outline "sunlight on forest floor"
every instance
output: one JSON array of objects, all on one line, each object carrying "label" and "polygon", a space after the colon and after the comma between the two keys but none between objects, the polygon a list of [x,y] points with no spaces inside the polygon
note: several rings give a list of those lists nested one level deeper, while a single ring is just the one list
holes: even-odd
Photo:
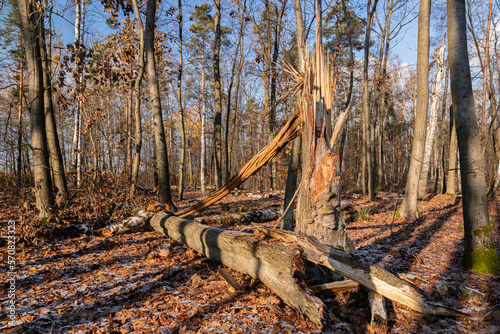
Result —
[{"label": "sunlight on forest floor", "polygon": [[[0,329],[4,333],[195,333],[252,333],[291,332],[306,333],[318,331],[313,325],[297,317],[296,313],[264,286],[260,284],[247,291],[234,291],[217,272],[218,265],[177,242],[168,239],[144,226],[127,234],[108,237],[102,234],[104,224],[118,221],[131,213],[123,195],[114,196],[103,190],[96,198],[76,197],[71,208],[63,210],[47,224],[34,224],[37,228],[25,232],[32,242],[17,240],[16,253],[17,270],[16,311],[18,316],[13,327],[8,322],[6,304],[8,288],[1,289]],[[355,253],[365,262],[378,265],[394,273],[399,273],[412,281],[436,302],[470,311],[470,316],[457,319],[423,316],[403,306],[389,302],[389,319],[387,327],[382,329],[370,324],[370,312],[366,293],[363,289],[335,295],[324,291],[318,295],[327,305],[327,324],[323,331],[335,333],[370,333],[384,331],[398,333],[467,333],[500,331],[500,311],[497,293],[500,289],[500,276],[480,275],[464,269],[458,263],[463,250],[463,225],[460,197],[440,195],[418,203],[422,216],[413,222],[394,215],[398,194],[379,192],[376,203],[352,198],[353,204],[345,213],[348,234],[356,245]],[[201,214],[210,215],[247,210],[280,208],[283,194],[272,198],[256,199],[243,194],[229,196]],[[15,194],[1,193],[0,221],[4,231],[10,218],[17,220],[17,234],[21,232],[19,218],[24,224],[30,221],[30,208]],[[490,202],[490,217],[497,250],[500,250],[500,202],[495,199]],[[166,242],[172,244],[172,255],[160,257],[155,250]],[[8,270],[4,256],[0,268],[0,280],[5,283]],[[239,282],[249,285],[250,278],[228,269]],[[238,230],[245,226],[218,222],[216,226]],[[7,254],[7,243],[1,240],[1,254]],[[189,193],[186,199],[199,198],[200,193]],[[143,206],[155,197],[151,195],[142,199]],[[274,221],[262,224],[268,228],[277,225]],[[361,219],[356,213],[363,210],[366,214]],[[186,200],[178,203],[183,207],[189,206]],[[473,294],[472,298],[464,298],[467,291]],[[83,224],[88,230],[85,235]],[[60,228],[50,228],[50,224]]]}]

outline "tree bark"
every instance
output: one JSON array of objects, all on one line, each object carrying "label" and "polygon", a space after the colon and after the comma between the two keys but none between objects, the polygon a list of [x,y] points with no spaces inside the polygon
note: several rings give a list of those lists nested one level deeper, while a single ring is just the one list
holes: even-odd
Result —
[{"label": "tree bark", "polygon": [[136,0],[132,0],[139,33],[139,69],[135,80],[134,87],[135,100],[134,107],[135,131],[135,151],[132,169],[131,182],[130,197],[134,197],[138,181],[138,177],[140,164],[140,156],[142,147],[141,108],[141,85],[144,72],[144,28],[139,8]]},{"label": "tree bark", "polygon": [[460,159],[460,164],[463,199],[463,213],[465,242],[462,263],[465,267],[470,268],[478,272],[487,272],[496,273],[500,272],[499,259],[491,234],[486,193],[486,185],[482,151],[477,120],[475,113],[474,101],[467,46],[467,32],[464,0],[451,0],[447,1],[449,55],[450,67],[450,83],[454,108]]},{"label": "tree bark", "polygon": [[429,93],[428,73],[429,71],[429,28],[431,0],[422,0],[420,4],[418,24],[418,44],[417,67],[417,101],[412,149],[410,165],[405,190],[404,198],[399,212],[401,216],[411,219],[416,219],[419,215],[417,206],[418,192],[418,188],[424,154]]},{"label": "tree bark", "polygon": [[158,171],[159,189],[158,191],[160,203],[168,204],[171,208],[175,209],[171,194],[168,160],[168,155],[164,130],[162,114],[161,103],[156,65],[154,39],[156,15],[156,0],[147,0],[147,6],[145,40],[145,48],[147,64],[147,71],[149,86],[153,120],[156,154],[156,166]]},{"label": "tree bark", "polygon": [[214,147],[215,169],[214,178],[216,187],[218,188],[222,186],[222,92],[220,72],[220,63],[221,28],[220,25],[221,18],[220,5],[221,0],[214,0],[214,30],[215,36],[214,36],[213,59],[214,81],[214,89],[215,95],[214,100],[215,106],[214,129]]},{"label": "tree bark", "polygon": [[[52,187],[52,182],[50,172],[49,155],[47,146],[46,129],[45,124],[43,82],[43,71],[40,50],[40,26],[41,22],[39,13],[32,3],[27,0],[18,0],[18,8],[21,20],[29,75],[28,80],[29,85],[28,96],[28,107],[30,111],[31,144],[33,159],[34,170],[36,207],[41,218],[48,217],[53,206]],[[38,1],[34,4],[42,5]]]}]

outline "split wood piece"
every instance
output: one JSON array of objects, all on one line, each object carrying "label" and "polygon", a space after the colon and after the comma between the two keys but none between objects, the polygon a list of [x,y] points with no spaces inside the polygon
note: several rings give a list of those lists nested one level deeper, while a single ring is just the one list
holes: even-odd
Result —
[{"label": "split wood piece", "polygon": [[359,283],[353,281],[349,279],[345,279],[347,280],[326,283],[310,287],[310,289],[314,291],[315,292],[319,292],[323,291],[328,290],[332,291],[336,293],[349,291],[355,289],[359,287]]},{"label": "split wood piece", "polygon": [[255,235],[236,231],[228,231],[203,225],[174,216],[163,213],[158,213],[151,218],[150,223],[155,230],[185,244],[203,255],[237,271],[258,279],[274,292],[288,305],[307,317],[318,326],[322,326],[325,306],[321,300],[301,289],[293,277],[295,272],[304,270],[300,252],[296,246],[285,243],[269,243],[261,238],[256,239]]},{"label": "split wood piece", "polygon": [[323,244],[319,243],[315,238],[288,231],[267,229],[262,227],[256,226],[256,228],[262,231],[271,237],[277,239],[299,246],[302,250],[302,257],[311,262],[322,265],[380,294],[389,299],[393,300],[421,313],[435,315],[454,316],[465,315],[462,312],[445,306],[433,304],[426,301],[424,297],[413,284],[401,279],[389,272],[377,267],[360,262],[357,258],[345,252]]},{"label": "split wood piece", "polygon": [[276,210],[270,210],[256,211],[241,213],[237,213],[225,215],[198,217],[195,218],[194,221],[200,223],[210,223],[222,221],[222,222],[243,223],[256,222],[256,223],[269,221],[278,219],[282,213],[282,209]]},{"label": "split wood piece", "polygon": [[381,324],[387,321],[387,312],[385,304],[385,302],[382,295],[373,291],[374,290],[370,290],[368,293],[371,311],[371,321],[377,324]]},{"label": "split wood piece", "polygon": [[118,235],[123,234],[129,232],[132,228],[140,225],[149,220],[154,214],[154,212],[142,210],[140,210],[134,214],[136,215],[127,218],[119,222],[112,224],[107,227],[107,234],[114,235]]},{"label": "split wood piece", "polygon": [[224,197],[258,171],[276,156],[284,147],[301,133],[302,115],[300,107],[299,107],[287,122],[275,138],[239,170],[237,174],[231,178],[229,182],[207,197],[196,204],[175,214],[179,217],[185,217],[200,211],[210,206]]},{"label": "split wood piece", "polygon": [[230,273],[223,269],[224,268],[219,267],[218,270],[218,272],[225,281],[236,291],[241,291],[244,289],[243,288]]}]

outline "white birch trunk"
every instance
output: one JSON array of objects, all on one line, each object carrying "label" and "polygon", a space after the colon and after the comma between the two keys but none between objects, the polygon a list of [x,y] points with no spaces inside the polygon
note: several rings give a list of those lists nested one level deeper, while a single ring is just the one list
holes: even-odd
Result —
[{"label": "white birch trunk", "polygon": [[434,142],[437,126],[439,106],[439,103],[444,74],[444,55],[446,46],[445,45],[445,38],[443,38],[443,43],[437,50],[435,58],[437,68],[436,75],[435,84],[431,94],[430,113],[429,125],[428,125],[426,141],[425,142],[424,157],[419,184],[419,188],[418,193],[420,197],[424,196],[426,191],[431,157],[433,153]]},{"label": "white birch trunk", "polygon": [[[81,115],[82,103],[77,91],[77,109],[74,116],[74,125],[73,148],[72,164],[73,168],[76,168],[77,188],[81,187],[81,163],[82,159],[81,154],[82,149],[81,144],[81,125],[82,117]],[[75,0],[75,48],[78,49],[83,47],[85,12],[85,4],[84,0]],[[83,79],[83,72],[80,77]]]}]

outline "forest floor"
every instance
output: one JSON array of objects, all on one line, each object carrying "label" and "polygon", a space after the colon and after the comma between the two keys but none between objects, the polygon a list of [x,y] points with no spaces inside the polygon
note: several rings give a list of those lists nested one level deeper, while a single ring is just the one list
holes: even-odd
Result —
[{"label": "forest floor", "polygon": [[[16,278],[16,321],[9,323],[7,306],[10,274],[7,259],[8,252],[6,238],[0,239],[0,302],[0,333],[320,333],[319,329],[299,316],[262,284],[249,284],[250,278],[226,268],[243,286],[252,286],[244,291],[234,291],[218,273],[218,264],[196,253],[185,246],[143,226],[127,234],[111,236],[105,233],[104,226],[128,216],[131,211],[124,192],[116,195],[101,187],[74,196],[71,207],[62,209],[47,222],[35,220],[29,193],[0,192],[0,217],[2,236],[7,236],[7,220],[16,220],[15,274]],[[355,244],[355,253],[364,261],[404,275],[410,279],[434,301],[466,310],[470,316],[455,318],[424,316],[394,302],[388,302],[389,318],[385,326],[371,324],[367,292],[361,288],[349,292],[336,294],[325,292],[317,294],[327,305],[325,333],[500,333],[500,276],[485,274],[481,275],[462,268],[458,262],[463,251],[463,226],[461,197],[439,195],[418,203],[423,217],[413,221],[395,216],[395,206],[402,201],[393,193],[379,193],[375,202],[349,198],[354,203],[345,213],[348,234]],[[284,196],[257,199],[241,194],[228,196],[200,214],[209,215],[241,211],[280,208]],[[490,215],[496,246],[500,253],[500,201],[494,198],[490,203]],[[165,243],[171,244],[172,253],[167,256],[158,254],[158,248]],[[231,229],[240,229],[246,226],[217,222],[216,226]],[[141,200],[145,207],[155,196],[144,196]],[[477,291],[465,298],[463,286]],[[200,198],[200,193],[187,193],[186,199]],[[274,221],[261,224],[268,228],[277,225]],[[178,203],[180,207],[189,206],[185,200]]]}]

